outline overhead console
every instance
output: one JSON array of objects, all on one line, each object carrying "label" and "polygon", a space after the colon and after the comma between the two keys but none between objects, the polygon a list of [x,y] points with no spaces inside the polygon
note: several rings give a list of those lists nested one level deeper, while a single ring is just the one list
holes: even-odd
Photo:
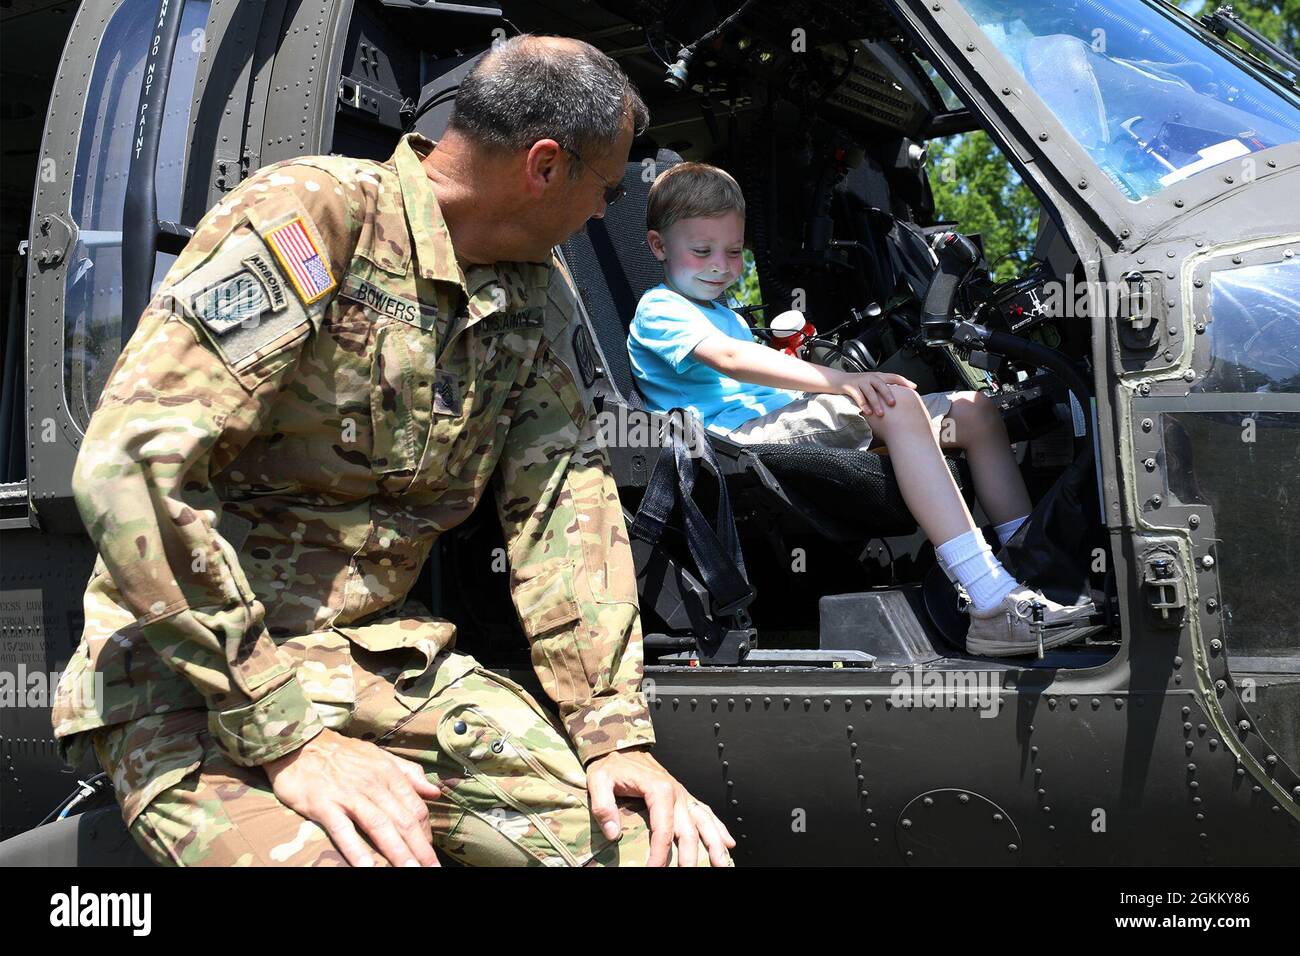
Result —
[{"label": "overhead console", "polygon": [[663,66],[659,78],[638,84],[652,106],[666,94],[709,101],[717,110],[751,106],[755,83],[768,87],[759,94],[781,100],[857,132],[885,129],[917,137],[940,107],[914,64],[886,41],[898,38],[898,26],[881,5],[801,0],[791,3],[689,4],[659,0],[607,0],[600,5],[642,28],[649,53]]}]

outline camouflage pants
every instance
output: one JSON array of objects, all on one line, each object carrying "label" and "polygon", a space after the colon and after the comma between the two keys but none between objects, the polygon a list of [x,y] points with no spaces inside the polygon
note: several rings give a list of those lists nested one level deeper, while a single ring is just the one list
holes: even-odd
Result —
[{"label": "camouflage pants", "polygon": [[[355,649],[352,668],[358,683],[355,710],[338,732],[370,741],[399,756],[420,763],[444,794],[429,804],[433,843],[442,856],[468,865],[645,865],[649,850],[649,822],[642,801],[619,799],[624,835],[617,841],[606,840],[590,813],[584,769],[557,721],[517,684],[482,667],[467,655],[443,651],[421,680],[425,687],[403,687],[403,698],[426,697],[415,709],[397,697],[394,684],[402,668],[388,656]],[[121,793],[133,767],[166,765],[156,757],[188,746],[198,763],[151,798],[128,826],[135,840],[155,862],[166,865],[263,865],[268,866],[347,865],[323,829],[279,802],[261,769],[240,767],[227,760],[206,732],[206,715],[194,710],[143,719],[95,733],[95,751]],[[708,865],[707,854],[701,849],[700,864]]]}]

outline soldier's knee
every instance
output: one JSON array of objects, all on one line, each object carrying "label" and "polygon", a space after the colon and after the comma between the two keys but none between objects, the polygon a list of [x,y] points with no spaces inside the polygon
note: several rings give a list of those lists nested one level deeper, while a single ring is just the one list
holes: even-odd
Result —
[{"label": "soldier's knee", "polygon": [[162,790],[140,811],[129,828],[133,839],[156,864],[175,866],[345,866],[346,861],[323,828],[281,803],[260,771],[232,765],[211,754],[206,761],[175,784]]}]

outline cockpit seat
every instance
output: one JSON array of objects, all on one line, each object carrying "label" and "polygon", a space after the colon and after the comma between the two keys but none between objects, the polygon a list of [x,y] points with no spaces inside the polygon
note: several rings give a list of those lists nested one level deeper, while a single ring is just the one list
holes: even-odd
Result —
[{"label": "cockpit seat", "polygon": [[[910,534],[917,526],[903,499],[887,456],[863,451],[777,444],[741,445],[710,433],[709,439],[737,506],[737,522],[742,526],[749,515],[762,514],[763,522],[792,517],[788,523],[836,540],[864,542],[870,538]],[[593,326],[604,376],[594,387],[602,410],[620,405],[639,410],[646,408],[632,375],[626,349],[628,327],[642,293],[662,281],[662,270],[645,243],[645,219],[649,187],[658,172],[682,160],[674,151],[662,149],[633,155],[624,174],[627,196],[561,248]],[[635,508],[648,475],[644,452],[611,446],[610,455],[625,504]],[[964,461],[949,458],[949,467],[964,494],[971,485]]]}]

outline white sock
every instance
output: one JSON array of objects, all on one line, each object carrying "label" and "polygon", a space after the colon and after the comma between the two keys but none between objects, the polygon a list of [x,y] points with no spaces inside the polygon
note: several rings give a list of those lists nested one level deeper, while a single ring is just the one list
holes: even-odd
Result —
[{"label": "white sock", "polygon": [[997,606],[1007,595],[1022,586],[998,561],[978,530],[971,530],[936,547],[936,556],[948,577],[964,587],[977,610],[985,611]]},{"label": "white sock", "polygon": [[1027,520],[1030,515],[1026,514],[995,526],[994,530],[1000,545],[1005,545],[1016,532]]}]

